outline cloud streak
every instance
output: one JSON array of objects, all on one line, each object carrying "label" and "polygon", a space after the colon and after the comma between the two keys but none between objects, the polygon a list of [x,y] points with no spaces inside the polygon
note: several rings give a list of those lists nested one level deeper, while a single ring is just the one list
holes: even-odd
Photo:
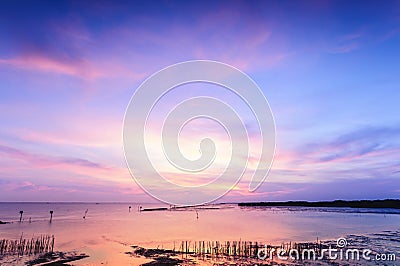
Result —
[{"label": "cloud streak", "polygon": [[110,168],[88,160],[79,158],[74,158],[59,156],[47,156],[31,153],[18,149],[3,145],[0,145],[0,153],[7,157],[24,161],[31,163],[39,167],[50,167],[64,165],[68,165],[106,170],[110,170]]},{"label": "cloud streak", "polygon": [[112,65],[99,62],[91,62],[87,60],[79,60],[71,62],[64,62],[49,57],[38,55],[30,55],[28,56],[22,56],[10,59],[0,59],[0,64],[11,67],[24,70],[42,72],[65,75],[71,76],[86,80],[93,80],[103,78],[123,77],[132,79],[133,80],[137,80],[142,79],[145,75],[142,73],[135,73],[134,71],[126,69],[123,65]]}]

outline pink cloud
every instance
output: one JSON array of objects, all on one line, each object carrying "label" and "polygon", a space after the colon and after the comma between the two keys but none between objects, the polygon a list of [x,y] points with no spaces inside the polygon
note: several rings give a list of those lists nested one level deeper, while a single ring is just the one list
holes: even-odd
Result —
[{"label": "pink cloud", "polygon": [[20,160],[26,161],[34,164],[41,167],[47,167],[63,165],[73,165],[81,167],[95,168],[105,170],[110,170],[110,168],[88,160],[84,159],[68,157],[54,156],[49,156],[39,155],[31,153],[18,149],[3,145],[0,145],[0,153],[3,153],[5,156]]},{"label": "pink cloud", "polygon": [[[122,122],[105,119],[101,122],[96,123],[96,122],[89,119],[86,121],[68,121],[65,118],[64,123],[65,128],[58,128],[54,127],[53,129],[45,130],[38,130],[26,128],[15,130],[9,130],[9,132],[15,136],[18,136],[21,140],[26,141],[44,144],[63,145],[75,145],[91,147],[119,146],[122,142],[121,132]],[[109,126],[106,129],[103,125],[100,131],[99,124],[105,123]]]},{"label": "pink cloud", "polygon": [[0,59],[0,64],[11,67],[25,70],[52,73],[72,76],[87,80],[91,80],[110,77],[125,77],[137,80],[146,76],[142,73],[137,73],[128,69],[122,65],[98,62],[93,62],[84,59],[71,61],[69,62],[54,59],[50,57],[37,54],[33,55],[27,55],[9,59]]},{"label": "pink cloud", "polygon": [[337,47],[330,49],[330,52],[333,53],[346,53],[351,52],[359,48],[361,46],[356,42],[352,42],[347,44],[337,46]]},{"label": "pink cloud", "polygon": [[[119,57],[124,56],[126,60],[130,58],[134,61],[141,62],[141,67],[152,71],[170,64],[185,60],[202,59],[207,59],[225,62],[244,70],[252,70],[262,66],[268,68],[278,66],[294,53],[288,50],[286,38],[277,32],[274,36],[271,26],[258,18],[247,18],[245,23],[240,19],[241,13],[234,10],[221,9],[207,13],[196,19],[194,23],[189,26],[176,23],[171,23],[167,30],[157,31],[145,30],[137,26],[138,21],[132,21],[122,26],[106,30],[98,37],[98,41],[111,48],[113,53]],[[224,28],[224,32],[215,30],[215,23]]]},{"label": "pink cloud", "polygon": [[147,202],[151,201],[152,199],[136,186],[133,181],[129,184],[122,184],[109,181],[105,181],[101,183],[89,183],[83,179],[78,182],[65,182],[61,184],[42,184],[45,182],[36,180],[24,181],[19,181],[15,179],[11,182],[11,181],[0,180],[2,192],[0,195],[0,200],[5,201],[49,201],[50,198],[53,201],[113,201],[130,201],[134,198],[136,202],[140,201]]},{"label": "pink cloud", "polygon": [[70,192],[74,192],[77,190],[59,187],[55,187],[43,185],[38,185],[33,183],[29,181],[23,181],[21,182],[13,182],[2,184],[2,189],[4,193],[9,192],[22,191],[25,193],[33,192],[37,193],[50,192],[57,193],[64,192],[62,193]]}]

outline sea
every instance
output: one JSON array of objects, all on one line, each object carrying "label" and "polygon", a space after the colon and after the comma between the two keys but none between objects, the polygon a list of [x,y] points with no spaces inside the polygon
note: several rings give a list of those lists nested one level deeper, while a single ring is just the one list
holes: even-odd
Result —
[{"label": "sea", "polygon": [[[400,232],[400,210],[396,209],[319,208],[291,207],[240,207],[236,204],[220,204],[174,209],[170,209],[168,205],[136,203],[0,203],[0,221],[9,223],[0,225],[0,239],[9,239],[30,238],[42,235],[55,235],[55,250],[84,252],[90,257],[72,263],[75,265],[137,265],[148,260],[143,258],[134,258],[126,253],[130,251],[132,245],[149,248],[175,248],[183,241],[257,241],[270,244],[332,240],[358,235],[378,235],[384,232]],[[400,242],[382,237],[380,245],[391,245],[392,249],[400,252]],[[169,210],[149,211],[139,211],[140,210],[165,207]],[[50,223],[50,211],[53,211],[53,217]],[[24,212],[20,223],[20,211]]]}]

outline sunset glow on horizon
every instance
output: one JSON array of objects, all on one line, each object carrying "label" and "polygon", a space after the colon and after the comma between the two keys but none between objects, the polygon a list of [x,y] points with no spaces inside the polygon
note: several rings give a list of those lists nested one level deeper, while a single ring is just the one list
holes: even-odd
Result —
[{"label": "sunset glow on horizon", "polygon": [[[400,192],[400,89],[400,3],[395,1],[377,2],[336,1],[190,2],[179,1],[137,2],[52,1],[24,2],[2,1],[0,12],[0,201],[104,201],[155,202],[132,179],[125,162],[122,139],[123,120],[127,106],[136,88],[152,74],[172,64],[196,59],[213,60],[229,64],[245,72],[260,86],[273,112],[276,126],[276,154],[270,173],[265,182],[253,193],[248,191],[249,179],[259,155],[254,150],[260,143],[253,117],[241,102],[232,95],[211,86],[184,86],[161,101],[158,113],[151,117],[151,129],[146,136],[151,143],[158,144],[162,121],[159,114],[165,114],[175,103],[203,92],[222,99],[239,110],[250,133],[250,158],[244,178],[233,190],[218,201],[224,202],[243,201],[265,201],[399,198]],[[206,182],[225,165],[224,159],[229,156],[228,138],[221,127],[207,121],[198,121],[182,132],[183,153],[190,158],[197,158],[199,142],[207,132],[217,139],[220,151],[216,160],[217,166],[194,180],[165,165],[165,161],[155,155],[155,161],[170,178],[185,184]]]}]

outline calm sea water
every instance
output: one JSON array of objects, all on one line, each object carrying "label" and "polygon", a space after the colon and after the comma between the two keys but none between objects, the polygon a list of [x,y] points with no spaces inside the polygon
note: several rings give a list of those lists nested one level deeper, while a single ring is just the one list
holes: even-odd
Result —
[{"label": "calm sea water", "polygon": [[[212,241],[243,240],[260,241],[273,244],[292,241],[314,241],[318,239],[334,239],[351,234],[366,234],[400,230],[400,210],[386,209],[375,210],[371,209],[278,207],[241,207],[227,204],[214,206],[214,209],[192,209],[168,211],[138,212],[139,204],[117,203],[109,204],[73,203],[0,203],[0,220],[13,223],[0,225],[0,238],[16,239],[22,235],[26,238],[46,234],[55,235],[56,239],[55,249],[61,251],[77,250],[88,253],[91,257],[74,263],[74,265],[93,265],[101,263],[137,265],[139,259],[132,258],[123,253],[130,250],[129,245],[137,245],[147,247],[157,247],[172,248],[183,240],[193,241],[198,240]],[[161,204],[157,205],[141,204],[142,208],[157,207],[166,207]],[[53,222],[49,224],[50,210],[54,211]],[[19,223],[19,210],[23,210],[23,221]],[[87,209],[86,219],[82,219]],[[130,213],[128,206],[132,207]]]}]

